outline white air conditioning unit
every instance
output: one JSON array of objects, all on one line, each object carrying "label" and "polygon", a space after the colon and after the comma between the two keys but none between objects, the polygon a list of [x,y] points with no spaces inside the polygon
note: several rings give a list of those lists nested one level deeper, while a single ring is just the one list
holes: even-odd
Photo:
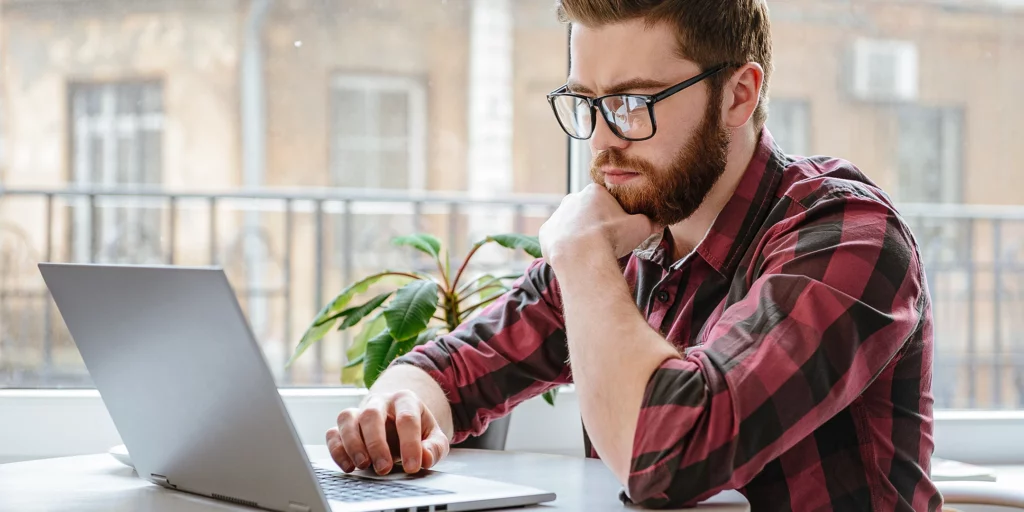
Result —
[{"label": "white air conditioning unit", "polygon": [[849,85],[851,95],[857,100],[873,102],[906,102],[915,101],[918,96],[918,54],[916,45],[912,42],[861,38],[854,41],[851,55]]}]

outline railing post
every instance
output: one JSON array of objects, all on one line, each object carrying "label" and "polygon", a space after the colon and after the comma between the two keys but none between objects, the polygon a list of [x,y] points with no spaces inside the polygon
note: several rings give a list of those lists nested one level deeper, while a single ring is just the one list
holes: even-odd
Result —
[{"label": "railing post", "polygon": [[96,227],[98,214],[95,194],[89,194],[89,245],[88,249],[89,261],[91,263],[96,263],[97,259],[97,248],[98,244],[97,225]]},{"label": "railing post", "polygon": [[458,243],[458,222],[459,208],[457,203],[451,202],[449,206],[448,233],[449,249],[453,255],[458,255],[461,257],[460,247]]},{"label": "railing post", "polygon": [[214,195],[208,198],[209,206],[209,224],[208,229],[209,239],[208,246],[209,254],[208,258],[210,267],[218,265],[218,259],[217,255],[218,251],[217,236],[217,199]]},{"label": "railing post", "polygon": [[169,217],[168,250],[168,254],[167,259],[168,265],[174,265],[176,248],[176,233],[177,197],[172,194],[169,198]]},{"label": "railing post", "polygon": [[[293,202],[290,198],[285,200],[285,219],[283,275],[284,284],[283,297],[284,318],[283,322],[284,364],[290,357],[292,330],[292,270],[293,230]],[[283,376],[284,382],[290,384],[292,381],[292,372],[290,367],[285,367]]]},{"label": "railing post", "polygon": [[[43,300],[44,304],[43,313],[44,319],[43,362],[42,381],[49,385],[53,366],[53,315],[50,290],[44,286]],[[44,252],[44,258],[45,262],[51,262],[53,257],[53,222],[54,194],[46,194],[46,236]]]},{"label": "railing post", "polygon": [[1002,356],[1002,299],[1003,293],[1002,270],[1002,242],[1001,238],[1002,228],[1002,220],[997,218],[992,220],[993,250],[993,278],[994,282],[993,329],[992,379],[993,389],[993,405],[997,408],[1002,406],[1002,367],[1003,363]]},{"label": "railing post", "polygon": [[971,218],[966,221],[967,228],[966,233],[967,246],[966,253],[967,277],[966,281],[967,293],[967,351],[966,355],[967,363],[968,405],[971,409],[977,407],[977,368],[976,311],[977,302],[976,289],[977,268],[974,256],[975,220]]},{"label": "railing post", "polygon": [[[316,199],[314,212],[315,220],[315,261],[314,266],[315,270],[314,274],[315,278],[314,287],[314,302],[315,306],[314,310],[318,311],[322,306],[324,301],[323,292],[324,250],[323,237],[324,233],[323,210],[323,200]],[[315,384],[321,384],[323,380],[323,342],[315,344],[314,350],[315,358],[315,367],[313,371],[313,379]]]},{"label": "railing post", "polygon": [[[343,202],[342,221],[342,237],[344,245],[342,267],[342,288],[346,287],[353,283],[353,261],[354,257],[353,244],[352,222],[353,210],[353,204],[351,200]],[[350,346],[351,338],[351,333],[347,330],[342,333],[342,338],[343,354],[347,353]],[[348,356],[343,355],[343,359]]]}]

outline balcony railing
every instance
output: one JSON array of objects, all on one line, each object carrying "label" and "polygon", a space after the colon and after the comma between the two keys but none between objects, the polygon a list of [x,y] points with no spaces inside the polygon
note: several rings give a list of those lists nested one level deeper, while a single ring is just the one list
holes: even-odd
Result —
[{"label": "balcony railing", "polygon": [[[90,386],[89,378],[37,271],[36,262],[45,261],[222,266],[229,276],[278,381],[283,385],[315,385],[337,383],[348,339],[335,334],[288,370],[283,367],[303,329],[322,304],[355,278],[382,268],[434,269],[427,256],[390,245],[390,238],[422,230],[435,234],[450,248],[454,266],[474,241],[488,234],[511,231],[534,234],[562,199],[555,195],[476,198],[456,193],[343,190],[339,189],[238,191],[229,193],[180,193],[138,188],[37,190],[0,188],[0,387]],[[933,387],[937,407],[970,408],[1024,408],[1024,292],[1024,207],[906,204],[899,208],[919,240],[934,304],[936,346]],[[476,273],[523,269],[529,257],[495,247],[474,259]]]}]

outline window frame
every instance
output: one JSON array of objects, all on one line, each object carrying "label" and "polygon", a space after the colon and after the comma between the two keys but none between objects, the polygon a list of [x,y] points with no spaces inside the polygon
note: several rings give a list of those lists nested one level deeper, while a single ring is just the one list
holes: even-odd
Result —
[{"label": "window frame", "polygon": [[330,106],[328,123],[329,165],[332,185],[341,182],[337,163],[338,153],[343,149],[337,146],[340,135],[335,132],[334,105],[334,95],[341,89],[347,88],[375,92],[406,92],[409,100],[407,109],[408,115],[408,126],[407,137],[409,141],[408,164],[408,191],[422,191],[426,190],[427,172],[427,94],[426,87],[422,80],[412,76],[364,73],[337,72],[331,77],[328,102]]}]

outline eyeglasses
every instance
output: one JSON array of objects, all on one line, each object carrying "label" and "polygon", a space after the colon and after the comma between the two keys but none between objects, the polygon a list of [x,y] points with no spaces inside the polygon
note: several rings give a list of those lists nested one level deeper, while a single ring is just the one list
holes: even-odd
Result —
[{"label": "eyeglasses", "polygon": [[546,96],[561,127],[570,137],[581,140],[590,139],[596,127],[595,109],[599,109],[610,129],[617,137],[629,141],[643,141],[653,137],[657,128],[653,105],[713,75],[726,68],[729,64],[721,64],[687,80],[653,95],[627,94],[614,94],[593,98],[569,92],[566,84]]}]

